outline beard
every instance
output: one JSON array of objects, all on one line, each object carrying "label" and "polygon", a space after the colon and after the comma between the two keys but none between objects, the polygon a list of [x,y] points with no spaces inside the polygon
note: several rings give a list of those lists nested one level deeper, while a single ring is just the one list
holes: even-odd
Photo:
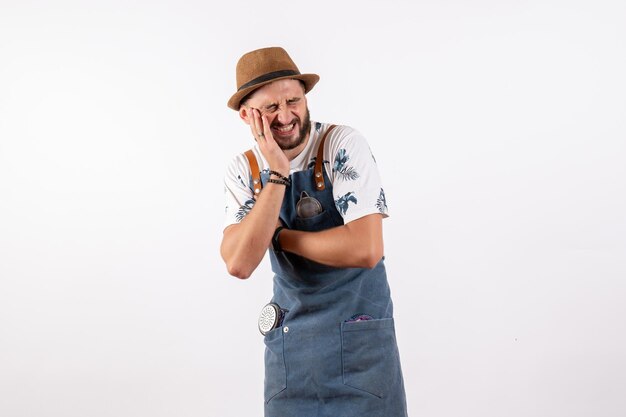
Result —
[{"label": "beard", "polygon": [[[296,122],[300,127],[297,136],[286,140],[284,140],[275,137],[276,142],[283,151],[288,150],[294,149],[301,145],[305,140],[310,130],[311,123],[310,122],[310,115],[308,106],[303,121],[298,118],[294,118],[289,124]],[[278,124],[273,125],[277,127],[285,125],[276,123]]]}]

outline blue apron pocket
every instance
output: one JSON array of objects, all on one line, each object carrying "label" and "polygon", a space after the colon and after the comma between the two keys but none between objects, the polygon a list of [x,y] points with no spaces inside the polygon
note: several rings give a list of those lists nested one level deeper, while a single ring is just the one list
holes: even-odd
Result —
[{"label": "blue apron pocket", "polygon": [[343,381],[345,385],[367,392],[382,399],[390,390],[398,389],[398,381],[401,381],[401,374],[399,358],[396,342],[393,318],[349,322],[341,323],[342,347]]},{"label": "blue apron pocket", "polygon": [[269,402],[272,398],[285,389],[287,385],[286,368],[284,358],[284,343],[283,328],[279,327],[268,332],[264,337],[264,342],[266,346],[265,353],[265,376],[264,393],[265,403]]}]

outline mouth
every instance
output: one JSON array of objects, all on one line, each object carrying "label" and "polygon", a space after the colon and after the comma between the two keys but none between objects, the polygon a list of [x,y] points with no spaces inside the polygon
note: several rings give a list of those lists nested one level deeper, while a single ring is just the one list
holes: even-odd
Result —
[{"label": "mouth", "polygon": [[279,136],[289,136],[296,132],[296,124],[297,124],[294,120],[293,122],[287,125],[277,126],[272,126],[271,131],[275,134]]}]

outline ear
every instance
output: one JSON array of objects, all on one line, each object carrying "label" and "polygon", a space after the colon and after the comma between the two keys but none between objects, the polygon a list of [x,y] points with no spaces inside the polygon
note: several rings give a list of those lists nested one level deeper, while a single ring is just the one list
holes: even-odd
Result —
[{"label": "ear", "polygon": [[242,105],[239,110],[239,115],[242,120],[247,124],[249,125],[250,123],[250,109],[247,107]]}]

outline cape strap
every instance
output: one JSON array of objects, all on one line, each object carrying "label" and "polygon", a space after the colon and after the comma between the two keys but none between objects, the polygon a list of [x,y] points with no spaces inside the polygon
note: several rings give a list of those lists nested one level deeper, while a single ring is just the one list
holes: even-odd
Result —
[{"label": "cape strap", "polygon": [[[325,183],[323,173],[323,158],[324,144],[328,135],[337,125],[331,125],[324,134],[318,146],[318,150],[314,170],[314,178],[316,189],[320,191],[325,189]],[[248,161],[251,171],[253,189],[255,197],[261,192],[262,186],[259,166],[255,155],[252,149],[248,149],[244,154]]]},{"label": "cape strap", "polygon": [[252,148],[244,153],[248,161],[251,170],[252,180],[254,195],[258,195],[261,191],[262,185],[261,183],[260,172],[256,157],[255,158]]},{"label": "cape strap", "polygon": [[319,146],[315,164],[314,173],[314,179],[317,191],[321,191],[325,189],[325,183],[323,173],[323,158],[324,144],[326,139],[328,135],[337,125],[331,125],[326,131],[321,140]]}]

